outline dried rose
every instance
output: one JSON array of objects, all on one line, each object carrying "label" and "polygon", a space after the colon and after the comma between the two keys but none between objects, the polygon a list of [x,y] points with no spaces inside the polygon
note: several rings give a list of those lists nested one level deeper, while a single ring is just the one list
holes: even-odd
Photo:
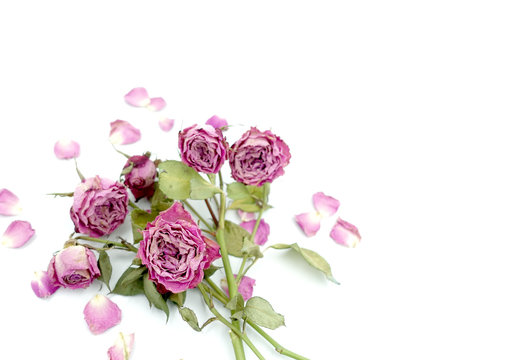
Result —
[{"label": "dried rose", "polygon": [[60,251],[52,258],[48,267],[47,274],[54,284],[67,288],[75,289],[88,287],[93,281],[93,280],[101,275],[100,271],[97,265],[97,260],[95,254],[90,250],[82,246],[78,245],[68,247]]},{"label": "dried rose", "polygon": [[124,170],[126,171],[124,183],[131,191],[137,201],[138,200],[143,197],[149,198],[153,196],[155,178],[157,173],[155,163],[147,157],[149,156],[139,155],[130,157],[124,166]]},{"label": "dried rose", "polygon": [[179,147],[181,154],[181,158],[182,162],[199,172],[208,173],[218,173],[225,160],[227,159],[227,150],[228,146],[220,129],[217,129],[209,125],[205,125],[200,128],[196,124],[183,130],[179,134]]}]

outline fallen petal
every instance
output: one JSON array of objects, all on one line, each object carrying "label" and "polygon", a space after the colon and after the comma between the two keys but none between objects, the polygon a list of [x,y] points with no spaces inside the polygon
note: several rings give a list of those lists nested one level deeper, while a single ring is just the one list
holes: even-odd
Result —
[{"label": "fallen petal", "polygon": [[19,220],[14,220],[8,227],[4,233],[2,237],[2,245],[13,248],[18,248],[22,246],[30,240],[35,233],[35,230],[31,226],[30,222]]},{"label": "fallen petal", "polygon": [[214,127],[215,128],[224,128],[228,127],[228,125],[227,120],[214,115],[209,119],[206,122],[207,125],[210,125]]},{"label": "fallen petal", "polygon": [[[254,240],[255,245],[264,245],[268,241],[268,237],[270,232],[270,228],[268,224],[262,218],[260,223],[255,235]],[[250,233],[252,233],[257,220],[251,220],[249,221],[243,222],[239,225]]]},{"label": "fallen petal", "polygon": [[62,159],[67,159],[78,158],[80,151],[80,147],[78,143],[72,140],[68,140],[64,139],[65,140],[60,140],[55,143],[54,148],[54,152],[57,158]]},{"label": "fallen petal", "polygon": [[159,120],[159,125],[162,130],[167,132],[171,130],[173,127],[174,123],[174,119],[165,118],[161,118],[163,119]]},{"label": "fallen petal", "polygon": [[141,139],[141,135],[140,130],[132,126],[129,122],[121,120],[116,120],[110,124],[111,128],[110,133],[110,142],[117,145],[122,145],[131,144],[136,142]]},{"label": "fallen petal", "polygon": [[303,214],[295,215],[295,219],[297,223],[303,231],[307,237],[314,236],[320,228],[320,222],[321,218],[318,213],[301,213]]},{"label": "fallen petal", "polygon": [[90,330],[94,334],[100,334],[104,332],[108,329],[120,323],[121,319],[121,311],[117,305],[105,296],[98,294],[88,302],[84,309],[84,316]]},{"label": "fallen petal", "polygon": [[335,242],[341,245],[354,247],[361,241],[361,236],[356,226],[339,218],[333,227],[331,231],[330,236]]},{"label": "fallen petal", "polygon": [[0,215],[7,215],[5,216],[18,215],[21,211],[19,204],[19,198],[14,194],[10,191],[6,189],[0,189]]},{"label": "fallen petal", "polygon": [[255,284],[255,279],[249,277],[245,275],[241,280],[239,285],[238,287],[238,291],[242,296],[245,301],[246,301],[252,297],[253,292],[253,288]]},{"label": "fallen petal", "polygon": [[34,274],[34,278],[31,282],[31,286],[36,296],[40,298],[44,298],[48,297],[54,293],[60,286],[56,285],[48,275],[47,271],[35,271]]},{"label": "fallen petal", "polygon": [[144,107],[150,104],[150,99],[147,92],[145,88],[141,87],[138,87],[133,89],[124,96],[125,101],[130,105],[138,107]]},{"label": "fallen petal", "polygon": [[319,192],[313,195],[313,202],[315,209],[319,212],[322,217],[327,217],[332,215],[336,213],[341,203],[336,199],[332,197],[326,195],[322,192]]},{"label": "fallen petal", "polygon": [[134,334],[124,335],[121,331],[118,338],[112,347],[108,348],[108,355],[110,360],[129,360],[133,346],[134,342]]},{"label": "fallen petal", "polygon": [[251,220],[255,220],[256,219],[256,215],[255,213],[245,212],[241,210],[238,210],[237,212],[242,222],[247,222]]},{"label": "fallen petal", "polygon": [[166,105],[166,103],[164,99],[160,97],[155,97],[157,98],[151,98],[150,101],[150,103],[145,107],[152,111],[158,111],[163,109]]}]

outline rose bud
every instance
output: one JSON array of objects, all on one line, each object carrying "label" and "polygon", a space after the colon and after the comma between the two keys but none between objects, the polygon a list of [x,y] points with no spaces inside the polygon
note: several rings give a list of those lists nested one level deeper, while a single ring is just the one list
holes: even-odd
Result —
[{"label": "rose bud", "polygon": [[94,237],[98,237],[112,233],[116,228],[124,222],[128,209],[128,194],[126,188],[123,184],[95,176],[97,177],[87,179],[77,186],[74,193],[73,200],[73,205],[70,211],[70,215],[75,227],[75,231],[81,233]]},{"label": "rose bud", "polygon": [[254,185],[259,186],[272,181],[276,178],[284,174],[283,168],[289,163],[291,155],[288,146],[280,138],[269,131],[262,132],[253,126],[250,130],[243,134],[241,138],[229,149],[229,160],[233,178],[237,181],[247,185]]},{"label": "rose bud", "polygon": [[95,254],[90,250],[82,246],[78,245],[68,247],[62,250],[55,255],[50,262],[47,272],[49,277],[56,285],[67,288],[75,289],[88,287],[93,281],[93,280],[101,275],[100,271],[97,265],[97,260]]},{"label": "rose bud", "polygon": [[138,200],[143,197],[151,198],[154,193],[154,183],[157,172],[155,163],[147,156],[143,155],[130,157],[126,163],[122,173],[125,174],[124,184],[130,189],[136,200]]},{"label": "rose bud", "polygon": [[196,124],[179,132],[179,147],[181,154],[181,158],[182,162],[199,172],[208,173],[218,173],[225,160],[227,159],[227,150],[228,146],[220,129],[217,129],[210,125],[205,125],[199,129]]}]

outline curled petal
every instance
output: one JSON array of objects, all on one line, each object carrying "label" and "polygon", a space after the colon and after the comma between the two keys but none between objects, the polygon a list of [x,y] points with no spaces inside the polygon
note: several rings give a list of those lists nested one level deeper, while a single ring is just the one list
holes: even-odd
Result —
[{"label": "curled petal", "polygon": [[160,97],[155,97],[157,98],[151,98],[150,101],[150,103],[145,107],[152,111],[158,111],[163,109],[166,105],[166,103],[164,99]]},{"label": "curled petal", "polygon": [[214,115],[209,119],[206,122],[207,125],[210,125],[214,127],[215,128],[224,128],[228,127],[228,125],[227,120]]},{"label": "curled petal", "polygon": [[313,195],[313,203],[316,210],[323,217],[327,217],[332,215],[336,213],[341,203],[336,199],[332,197],[326,195],[322,192],[319,192]]},{"label": "curled petal", "polygon": [[120,323],[121,319],[121,311],[117,305],[105,296],[98,294],[88,302],[84,309],[84,316],[90,330],[94,334],[100,334],[104,332],[108,329]]},{"label": "curled petal", "polygon": [[129,360],[133,346],[134,342],[134,334],[125,335],[121,332],[118,337],[113,346],[108,349],[109,360]]},{"label": "curled petal", "polygon": [[4,233],[2,237],[2,245],[13,248],[18,248],[22,246],[30,240],[35,233],[35,230],[31,226],[30,222],[20,220],[16,220],[11,223],[8,227]]},{"label": "curled petal", "polygon": [[303,231],[307,237],[313,236],[317,233],[320,228],[320,221],[321,219],[319,213],[301,213],[303,214],[295,215],[295,219],[297,223]]},{"label": "curled petal", "polygon": [[34,278],[31,282],[31,286],[36,296],[40,298],[44,298],[48,297],[54,293],[60,286],[56,285],[48,275],[47,271],[35,271],[34,274]]},{"label": "curled petal", "polygon": [[111,123],[110,138],[110,142],[117,145],[122,145],[131,144],[136,142],[141,139],[141,135],[140,130],[131,125],[129,122],[121,120],[116,120]]},{"label": "curled petal", "polygon": [[170,131],[173,127],[174,123],[174,119],[170,119],[165,117],[160,120],[159,121],[159,125],[162,130],[166,132]]},{"label": "curled petal", "polygon": [[80,151],[80,147],[78,143],[72,140],[63,139],[56,142],[54,146],[54,153],[58,159],[67,159],[78,158]]},{"label": "curled petal", "polygon": [[6,189],[0,189],[0,215],[5,215],[9,216],[14,215],[18,215],[21,211],[19,204],[19,198],[14,194],[10,191]]},{"label": "curled petal", "polygon": [[331,230],[330,237],[337,243],[344,246],[348,246],[355,247],[361,239],[361,236],[356,226],[339,218],[336,223]]},{"label": "curled petal", "polygon": [[150,104],[150,99],[147,92],[145,88],[141,87],[137,87],[128,92],[124,97],[125,101],[130,105],[138,107],[144,107]]},{"label": "curled petal", "polygon": [[[255,235],[254,239],[254,243],[257,245],[263,245],[268,241],[268,237],[270,232],[270,228],[268,224],[263,220],[265,219],[261,219],[260,223]],[[242,227],[250,233],[252,233],[257,220],[251,220],[246,222],[243,222],[239,225]]]}]

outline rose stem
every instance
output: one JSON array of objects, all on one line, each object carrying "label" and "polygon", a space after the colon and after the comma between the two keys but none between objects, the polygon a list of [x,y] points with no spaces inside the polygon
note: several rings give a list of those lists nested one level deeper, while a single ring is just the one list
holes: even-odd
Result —
[{"label": "rose stem", "polygon": [[198,212],[185,200],[180,201],[187,207],[199,218],[201,222],[205,224],[205,225],[209,230],[213,232],[214,230],[214,229]]},{"label": "rose stem", "polygon": [[119,242],[112,241],[103,239],[97,238],[81,235],[80,235],[73,238],[75,240],[86,240],[94,242],[102,243],[103,244],[116,246],[121,247],[130,251],[137,252],[138,250],[132,245],[127,243]]},{"label": "rose stem", "polygon": [[[240,282],[242,278],[246,273],[250,267],[245,270],[244,269],[245,266],[247,261],[247,256],[244,256],[241,264],[237,274],[238,274],[236,280],[239,287]],[[250,237],[250,242],[254,242],[254,239],[261,221],[263,212],[263,208],[260,208],[259,214]],[[254,260],[251,265],[256,261]]]},{"label": "rose stem", "polygon": [[216,227],[218,226],[218,221],[216,217],[208,199],[206,199],[204,200],[209,211],[212,217],[212,219]]},{"label": "rose stem", "polygon": [[142,209],[130,200],[129,199],[128,204],[129,206],[135,209],[137,209],[142,210]]}]

